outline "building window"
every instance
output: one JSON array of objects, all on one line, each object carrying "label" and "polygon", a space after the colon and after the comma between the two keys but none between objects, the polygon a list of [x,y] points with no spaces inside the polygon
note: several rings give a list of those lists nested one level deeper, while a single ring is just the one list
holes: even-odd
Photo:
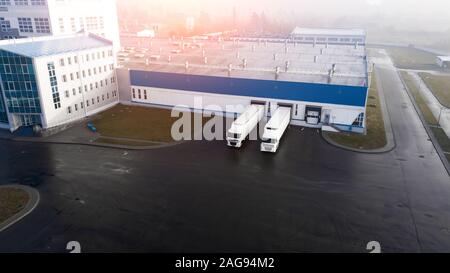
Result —
[{"label": "building window", "polygon": [[0,17],[0,27],[3,32],[7,32],[11,30],[11,25],[9,20],[5,20],[4,18]]},{"label": "building window", "polygon": [[76,27],[75,18],[70,18],[71,24],[71,28],[72,32],[76,32]]},{"label": "building window", "polygon": [[92,101],[92,105],[96,104],[95,103],[95,101],[93,97],[91,100]]},{"label": "building window", "polygon": [[75,111],[78,111],[78,104],[76,104],[74,105]]},{"label": "building window", "polygon": [[86,20],[87,29],[88,31],[93,30],[97,30],[98,28],[98,22],[97,17],[87,17]]},{"label": "building window", "polygon": [[363,127],[364,125],[364,113],[361,113],[357,118],[352,125],[353,126]]},{"label": "building window", "polygon": [[105,99],[105,96],[103,94],[102,96],[102,101],[106,100]]},{"label": "building window", "polygon": [[71,65],[72,64],[71,57],[68,57],[68,65]]},{"label": "building window", "polygon": [[32,22],[31,18],[18,18],[18,23],[20,32],[29,33],[33,33],[33,29]]},{"label": "building window", "polygon": [[72,109],[71,106],[68,106],[67,110],[68,114],[71,114],[72,113]]},{"label": "building window", "polygon": [[70,96],[68,89],[67,91],[66,89],[65,94],[66,98],[69,98]]},{"label": "building window", "polygon": [[65,66],[65,62],[64,59],[60,59],[60,66]]},{"label": "building window", "polygon": [[144,90],[144,99],[147,100],[147,90]]},{"label": "building window", "polygon": [[16,6],[28,6],[28,0],[14,0]]},{"label": "building window", "polygon": [[63,82],[67,82],[67,77],[68,76],[64,75],[62,77]]},{"label": "building window", "polygon": [[100,98],[101,97],[97,96],[97,103],[100,103]]},{"label": "building window", "polygon": [[79,79],[80,77],[79,72],[76,72],[76,78]]},{"label": "building window", "polygon": [[48,69],[51,86],[52,91],[52,95],[55,109],[57,109],[61,108],[60,96],[59,95],[58,86],[54,63],[48,63]]},{"label": "building window", "polygon": [[90,87],[91,92],[93,89],[93,84],[91,82]]},{"label": "building window", "polygon": [[141,89],[138,89],[138,99],[141,99]]},{"label": "building window", "polygon": [[73,81],[74,79],[73,73],[70,73],[70,80]]},{"label": "building window", "polygon": [[74,63],[77,64],[78,64],[78,56],[74,56]]},{"label": "building window", "polygon": [[10,0],[0,0],[0,6],[10,6],[11,4]]},{"label": "building window", "polygon": [[31,0],[31,4],[34,6],[46,6],[46,0]]},{"label": "building window", "polygon": [[35,23],[36,32],[39,33],[50,33],[50,26],[48,18],[36,18],[34,19]]},{"label": "building window", "polygon": [[134,87],[132,90],[132,98],[135,99],[136,97],[136,93]]},{"label": "building window", "polygon": [[82,94],[82,87],[80,86],[79,88],[78,86],[79,94]]},{"label": "building window", "polygon": [[85,29],[84,22],[84,20],[81,16],[79,19],[80,29],[83,30]]},{"label": "building window", "polygon": [[75,96],[76,94],[76,89],[74,87],[72,90],[73,95]]},{"label": "building window", "polygon": [[89,100],[86,101],[86,106],[89,107]]},{"label": "building window", "polygon": [[89,54],[86,54],[86,62],[89,62]]},{"label": "building window", "polygon": [[81,109],[85,108],[84,107],[84,102],[81,102],[80,105]]},{"label": "building window", "polygon": [[63,33],[65,32],[64,20],[63,18],[59,18],[59,24],[60,32]]}]

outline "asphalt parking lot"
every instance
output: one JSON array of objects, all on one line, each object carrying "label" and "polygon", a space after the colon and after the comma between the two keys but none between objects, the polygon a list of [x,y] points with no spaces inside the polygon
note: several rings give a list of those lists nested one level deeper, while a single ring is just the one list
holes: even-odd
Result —
[{"label": "asphalt parking lot", "polygon": [[385,68],[379,72],[382,77],[398,147],[392,153],[369,155],[344,151],[327,144],[316,130],[290,128],[277,154],[261,154],[257,142],[249,142],[241,151],[228,148],[224,142],[193,142],[167,148],[147,151],[129,151],[70,145],[19,143],[0,141],[0,184],[19,183],[35,186],[41,193],[41,203],[33,213],[19,223],[0,234],[0,252],[64,252],[68,241],[79,241],[85,252],[364,252],[368,241],[379,241],[384,252],[450,252],[450,179],[406,95],[398,85],[397,74]]}]

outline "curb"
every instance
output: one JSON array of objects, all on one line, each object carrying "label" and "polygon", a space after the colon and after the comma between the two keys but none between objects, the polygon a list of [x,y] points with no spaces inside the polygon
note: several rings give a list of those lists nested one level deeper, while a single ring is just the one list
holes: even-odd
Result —
[{"label": "curb", "polygon": [[39,192],[35,189],[27,186],[19,185],[3,185],[5,186],[0,186],[0,188],[10,188],[24,190],[29,195],[30,199],[26,205],[21,211],[10,218],[8,219],[4,222],[0,224],[0,233],[7,229],[18,222],[24,218],[28,215],[36,208],[40,201],[40,196]]},{"label": "curb", "polygon": [[444,167],[450,177],[450,164],[447,159],[440,145],[431,129],[429,124],[426,121],[423,115],[423,114],[417,104],[414,97],[406,84],[406,83],[401,74],[397,69],[397,73],[400,78],[408,96],[413,105],[415,110],[419,117],[430,139],[438,154],[440,159],[444,166]]},{"label": "curb", "polygon": [[183,144],[187,141],[182,141],[178,142],[165,144],[161,145],[145,146],[130,146],[124,145],[104,144],[96,143],[78,142],[50,141],[35,139],[30,139],[16,138],[0,136],[0,139],[7,141],[17,142],[34,143],[54,144],[59,145],[71,145],[84,146],[95,147],[115,149],[135,150],[137,151],[150,150],[166,148]]},{"label": "curb", "polygon": [[[382,115],[384,123],[386,138],[387,142],[386,146],[378,149],[368,150],[364,150],[348,147],[335,142],[327,135],[322,131],[322,136],[325,141],[329,144],[338,148],[353,152],[368,154],[379,154],[391,152],[395,149],[396,145],[395,137],[393,133],[393,129],[390,116],[385,97],[384,90],[382,86],[380,78],[376,77],[377,84],[381,109],[382,109]],[[381,74],[378,72],[379,68],[377,67],[377,75]]]}]

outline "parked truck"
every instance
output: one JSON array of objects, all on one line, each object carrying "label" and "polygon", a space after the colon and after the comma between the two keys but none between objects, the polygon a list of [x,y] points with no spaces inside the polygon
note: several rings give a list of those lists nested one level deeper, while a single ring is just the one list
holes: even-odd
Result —
[{"label": "parked truck", "polygon": [[227,140],[228,146],[233,147],[239,148],[242,146],[243,142],[255,128],[260,121],[261,121],[264,116],[264,112],[265,108],[264,105],[250,105],[233,123],[227,134]]},{"label": "parked truck", "polygon": [[279,147],[280,141],[289,125],[291,120],[291,108],[285,107],[279,107],[264,128],[264,132],[262,137],[261,150],[263,152],[267,152],[276,153]]}]

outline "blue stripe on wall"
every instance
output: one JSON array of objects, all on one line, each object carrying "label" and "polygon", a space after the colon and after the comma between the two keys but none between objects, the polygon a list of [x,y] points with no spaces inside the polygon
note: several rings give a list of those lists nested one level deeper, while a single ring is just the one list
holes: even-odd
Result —
[{"label": "blue stripe on wall", "polygon": [[366,102],[367,91],[367,87],[348,86],[306,83],[278,81],[234,78],[181,74],[146,71],[130,70],[130,75],[131,85],[138,86],[189,91],[230,95],[298,101],[304,101],[322,103],[364,107]]}]

